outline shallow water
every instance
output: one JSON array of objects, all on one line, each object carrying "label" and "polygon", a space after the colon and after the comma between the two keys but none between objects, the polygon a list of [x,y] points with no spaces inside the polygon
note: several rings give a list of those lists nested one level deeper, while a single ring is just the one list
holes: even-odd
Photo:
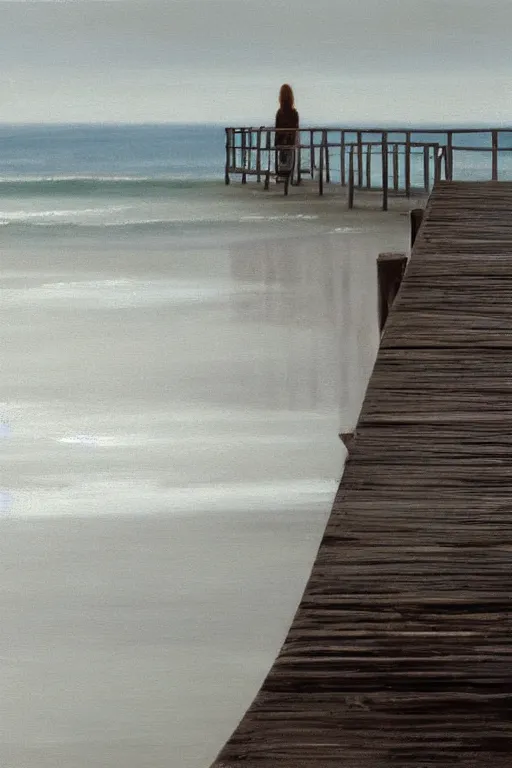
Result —
[{"label": "shallow water", "polygon": [[[408,220],[395,214],[344,212],[337,200],[271,199],[251,191],[241,197],[218,186],[213,204],[198,200],[194,212],[205,221],[190,220],[140,227],[36,226],[16,223],[2,228],[0,330],[3,363],[0,369],[2,474],[0,494],[2,561],[0,679],[6,704],[0,727],[0,761],[11,768],[62,766],[118,768],[206,768],[250,702],[281,644],[307,577],[342,470],[344,451],[337,432],[354,427],[377,348],[375,262],[379,250],[405,250]],[[169,201],[159,200],[159,217],[173,218]]]}]

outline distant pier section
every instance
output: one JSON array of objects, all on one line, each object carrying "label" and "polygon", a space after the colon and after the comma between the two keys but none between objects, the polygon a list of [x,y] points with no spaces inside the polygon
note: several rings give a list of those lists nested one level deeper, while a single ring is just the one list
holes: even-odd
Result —
[{"label": "distant pier section", "polygon": [[[288,194],[288,185],[301,185],[306,179],[317,187],[319,195],[323,195],[326,185],[337,185],[348,188],[348,207],[354,207],[356,192],[367,191],[381,193],[381,208],[387,211],[390,197],[410,197],[414,194],[428,194],[437,181],[489,181],[512,180],[512,128],[464,128],[442,129],[306,127],[297,131],[294,171],[283,185],[284,193]],[[268,190],[272,179],[280,180],[276,170],[275,127],[229,127],[225,129],[226,138],[225,179],[227,185],[237,176],[244,185],[249,179],[261,183]]]}]

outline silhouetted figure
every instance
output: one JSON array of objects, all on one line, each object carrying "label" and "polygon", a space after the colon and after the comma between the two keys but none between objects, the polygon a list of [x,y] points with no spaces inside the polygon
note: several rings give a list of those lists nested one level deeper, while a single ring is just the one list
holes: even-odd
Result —
[{"label": "silhouetted figure", "polygon": [[285,129],[299,129],[299,116],[294,104],[294,95],[291,86],[287,84],[283,84],[280,89],[279,98],[280,107],[276,114],[276,118],[275,125],[276,129],[275,140],[275,146],[278,150],[277,174],[290,175],[293,171],[295,155],[295,150],[289,150],[279,149],[284,146],[294,147],[298,142],[298,131]]}]

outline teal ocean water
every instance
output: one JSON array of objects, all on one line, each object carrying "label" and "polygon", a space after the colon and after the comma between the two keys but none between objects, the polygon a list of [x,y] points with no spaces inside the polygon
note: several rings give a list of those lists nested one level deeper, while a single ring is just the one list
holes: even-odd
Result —
[{"label": "teal ocean water", "polygon": [[201,214],[199,200],[221,184],[224,158],[224,132],[221,126],[63,126],[0,126],[0,224],[16,231],[41,235],[41,226],[63,229],[73,227],[154,227],[208,217],[204,209]]},{"label": "teal ocean water", "polygon": [[42,182],[50,179],[105,178],[111,181],[142,180],[146,179],[189,180],[220,179],[224,160],[224,130],[222,126],[180,125],[70,125],[14,126],[2,125],[0,129],[0,180],[33,180]]}]

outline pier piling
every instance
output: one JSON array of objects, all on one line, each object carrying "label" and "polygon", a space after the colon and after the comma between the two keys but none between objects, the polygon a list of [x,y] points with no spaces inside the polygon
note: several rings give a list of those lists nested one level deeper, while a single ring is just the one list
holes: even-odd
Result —
[{"label": "pier piling", "polygon": [[393,253],[387,252],[379,254],[377,261],[378,285],[378,309],[379,331],[382,334],[385,324],[394,301],[400,287],[407,263],[407,256],[403,253]]},{"label": "pier piling", "polygon": [[414,245],[417,235],[422,223],[424,214],[424,209],[413,209],[410,213],[410,226],[411,236],[410,243],[412,248]]}]

